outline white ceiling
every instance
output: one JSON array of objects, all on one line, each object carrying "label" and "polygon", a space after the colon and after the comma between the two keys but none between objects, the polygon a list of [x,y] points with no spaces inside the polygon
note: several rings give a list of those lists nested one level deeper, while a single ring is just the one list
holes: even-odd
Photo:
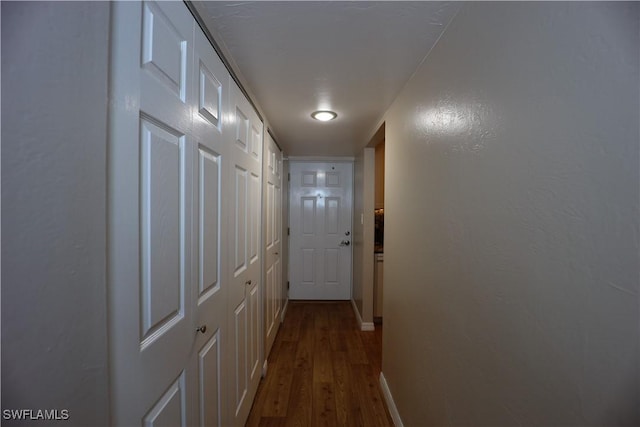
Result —
[{"label": "white ceiling", "polygon": [[[366,143],[385,111],[435,43],[460,7],[459,3],[437,2],[327,2],[273,2],[269,1],[247,2],[193,2],[211,32],[235,64],[267,117],[278,142],[289,156],[352,156]],[[309,115],[317,109],[329,109],[338,113],[338,119],[324,123],[313,120]]]}]

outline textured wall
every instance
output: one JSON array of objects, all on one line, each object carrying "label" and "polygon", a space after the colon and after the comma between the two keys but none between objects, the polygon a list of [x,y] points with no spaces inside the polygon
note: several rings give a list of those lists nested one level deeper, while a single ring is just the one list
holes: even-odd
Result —
[{"label": "textured wall", "polygon": [[383,371],[405,425],[445,426],[640,425],[639,314],[639,3],[517,3],[466,3],[386,115],[385,283],[393,283],[394,291],[385,294],[384,315]]},{"label": "textured wall", "polygon": [[40,3],[2,2],[2,13],[2,409],[68,409],[70,421],[22,421],[20,425],[72,425],[95,426],[108,425],[106,283],[106,142],[109,5],[105,3]]}]

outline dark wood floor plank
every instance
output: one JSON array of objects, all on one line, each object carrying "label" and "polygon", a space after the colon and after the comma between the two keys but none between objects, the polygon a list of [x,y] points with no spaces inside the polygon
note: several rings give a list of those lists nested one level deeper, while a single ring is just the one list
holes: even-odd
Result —
[{"label": "dark wood floor plank", "polygon": [[314,350],[313,377],[313,382],[320,382],[324,383],[329,382],[333,382],[333,375],[332,358],[330,346],[318,347]]},{"label": "dark wood floor plank", "polygon": [[361,406],[367,419],[364,421],[371,426],[385,426],[392,425],[385,421],[388,415],[378,381],[372,376],[370,368],[365,365],[355,365],[351,368],[354,375],[354,381],[360,391],[359,396]]},{"label": "dark wood floor plank", "polygon": [[298,426],[302,427],[325,426],[393,426],[392,422],[382,396],[378,381],[381,367],[381,331],[369,332],[360,331],[350,302],[290,302],[286,316],[276,337],[268,362],[267,376],[262,379],[246,426]]},{"label": "dark wood floor plank", "polygon": [[361,340],[361,336],[362,332],[357,330],[352,330],[347,332],[346,342],[347,346],[347,350],[349,357],[350,363],[357,364],[368,364],[369,360],[365,351]]},{"label": "dark wood floor plank", "polygon": [[285,427],[286,425],[286,418],[284,417],[261,417],[258,426],[261,427]]},{"label": "dark wood floor plank", "polygon": [[346,335],[344,331],[336,330],[329,330],[329,338],[331,350],[334,352],[338,351],[343,352],[347,352]]},{"label": "dark wood floor plank", "polygon": [[294,374],[288,404],[286,426],[298,426],[303,427],[312,425],[313,391],[312,370],[308,367],[301,369],[297,369]]},{"label": "dark wood floor plank", "polygon": [[320,427],[334,427],[337,425],[336,406],[332,382],[314,382],[313,387],[313,406],[312,410],[313,414],[313,425]]},{"label": "dark wood floor plank", "polygon": [[334,381],[334,388],[336,404],[337,425],[346,427],[356,425],[351,409],[353,405],[353,392],[351,387],[350,368],[346,351],[336,351],[332,353],[332,361]]},{"label": "dark wood floor plank", "polygon": [[273,377],[269,385],[269,393],[265,396],[261,413],[261,417],[286,417],[287,410],[294,370],[293,369],[296,351],[297,343],[283,341],[279,349],[279,356],[274,367],[275,371]]}]

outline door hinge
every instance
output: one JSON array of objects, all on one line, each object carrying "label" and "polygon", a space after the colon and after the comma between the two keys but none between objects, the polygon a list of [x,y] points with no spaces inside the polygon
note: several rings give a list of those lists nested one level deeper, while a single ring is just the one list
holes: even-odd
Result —
[{"label": "door hinge", "polygon": [[290,181],[290,173],[288,173],[288,181]]},{"label": "door hinge", "polygon": [[287,227],[287,234],[289,237],[290,233],[290,229],[291,228]]},{"label": "door hinge", "polygon": [[290,287],[290,283],[288,280],[287,282],[287,289],[288,291]]}]

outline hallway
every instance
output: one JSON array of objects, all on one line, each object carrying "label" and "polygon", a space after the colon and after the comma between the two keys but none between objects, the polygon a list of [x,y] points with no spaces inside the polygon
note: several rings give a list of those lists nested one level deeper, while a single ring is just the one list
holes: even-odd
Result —
[{"label": "hallway", "polygon": [[[38,413],[68,416],[68,426],[188,426],[227,427],[275,425],[412,426],[640,426],[640,42],[640,2],[331,2],[138,1],[120,2],[1,2],[1,226],[0,276],[2,425],[39,426]],[[341,296],[298,295],[296,291],[341,283]],[[376,191],[376,174],[384,163],[384,204]],[[382,314],[385,331],[364,332]],[[376,150],[384,140],[384,162],[376,162]],[[296,227],[302,230],[305,245],[296,243]],[[349,182],[349,195],[335,196]]]},{"label": "hallway", "polygon": [[385,405],[379,382],[381,359],[382,332],[380,327],[374,332],[359,331],[351,304],[347,301],[334,303],[318,302],[290,302],[286,315],[268,360],[268,372],[261,382],[246,426],[322,426],[389,426],[393,424]]}]

